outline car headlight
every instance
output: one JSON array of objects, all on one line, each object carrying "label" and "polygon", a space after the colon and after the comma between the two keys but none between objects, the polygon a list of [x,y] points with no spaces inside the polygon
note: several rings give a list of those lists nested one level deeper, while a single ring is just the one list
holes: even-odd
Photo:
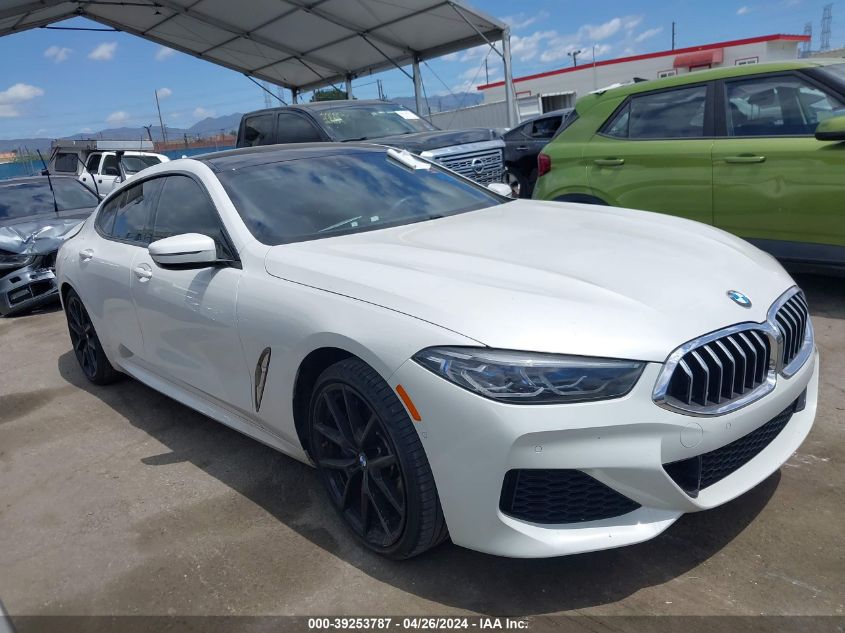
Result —
[{"label": "car headlight", "polygon": [[463,388],[496,401],[520,404],[553,404],[583,402],[616,398],[628,393],[642,373],[645,363],[634,361],[509,351],[480,348],[446,347],[426,348],[414,355],[413,359],[425,368]]},{"label": "car headlight", "polygon": [[27,253],[21,254],[13,253],[6,251],[0,250],[0,270],[5,269],[15,269],[27,266],[33,262],[35,258],[33,255]]}]

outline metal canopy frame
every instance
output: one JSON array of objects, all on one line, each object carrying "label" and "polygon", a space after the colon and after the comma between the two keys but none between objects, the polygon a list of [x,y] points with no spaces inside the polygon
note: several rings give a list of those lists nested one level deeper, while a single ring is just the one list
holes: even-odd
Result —
[{"label": "metal canopy frame", "polygon": [[[418,111],[422,112],[422,83],[419,66],[422,61],[482,45],[488,45],[503,59],[509,126],[517,123],[510,57],[510,32],[506,24],[456,0],[168,0],[0,0],[0,36],[46,26],[77,15],[290,90],[295,100],[298,93],[332,85],[344,84],[351,98],[352,79],[398,67],[413,81]],[[492,44],[501,41],[501,52]],[[403,68],[410,65],[412,73]]]}]

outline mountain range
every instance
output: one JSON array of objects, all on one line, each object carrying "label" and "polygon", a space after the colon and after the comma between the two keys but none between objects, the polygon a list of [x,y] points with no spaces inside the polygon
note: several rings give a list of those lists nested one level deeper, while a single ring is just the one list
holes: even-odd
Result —
[{"label": "mountain range", "polygon": [[[186,135],[190,138],[222,133],[230,133],[237,130],[242,114],[238,112],[217,117],[208,117],[187,128],[165,126],[168,140],[178,140]],[[428,99],[428,104],[432,112],[446,111],[478,104],[483,100],[481,94],[469,93],[459,93],[450,95],[433,96]],[[104,129],[96,132],[74,134],[67,137],[73,139],[96,138],[115,140],[139,140],[148,138],[146,129],[142,127],[121,127]],[[39,148],[42,152],[49,149],[53,138],[27,138],[0,139],[0,152],[24,148],[33,152]],[[414,110],[416,109],[414,97],[396,97],[388,100]],[[160,126],[153,126],[150,132],[155,141],[163,140]]]}]

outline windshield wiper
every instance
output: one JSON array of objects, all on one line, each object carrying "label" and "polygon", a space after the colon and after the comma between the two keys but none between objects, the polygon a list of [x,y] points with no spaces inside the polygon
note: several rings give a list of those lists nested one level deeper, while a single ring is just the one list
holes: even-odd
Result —
[{"label": "windshield wiper", "polygon": [[363,217],[364,216],[359,216],[361,215],[346,219],[342,221],[319,230],[318,229],[318,233],[322,233],[331,230],[342,227],[346,224],[354,223],[355,222]]}]

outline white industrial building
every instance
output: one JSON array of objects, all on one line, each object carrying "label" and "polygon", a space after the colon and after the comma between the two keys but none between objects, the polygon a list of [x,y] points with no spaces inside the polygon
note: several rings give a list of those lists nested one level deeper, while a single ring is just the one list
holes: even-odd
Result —
[{"label": "white industrial building", "polygon": [[[654,79],[697,71],[703,69],[797,59],[799,55],[799,45],[810,38],[806,35],[777,34],[638,55],[578,65],[513,79],[521,118],[573,105],[578,97],[597,89],[621,82],[629,82],[635,78]],[[484,105],[503,101],[505,97],[504,81],[478,87],[484,96]]]}]

